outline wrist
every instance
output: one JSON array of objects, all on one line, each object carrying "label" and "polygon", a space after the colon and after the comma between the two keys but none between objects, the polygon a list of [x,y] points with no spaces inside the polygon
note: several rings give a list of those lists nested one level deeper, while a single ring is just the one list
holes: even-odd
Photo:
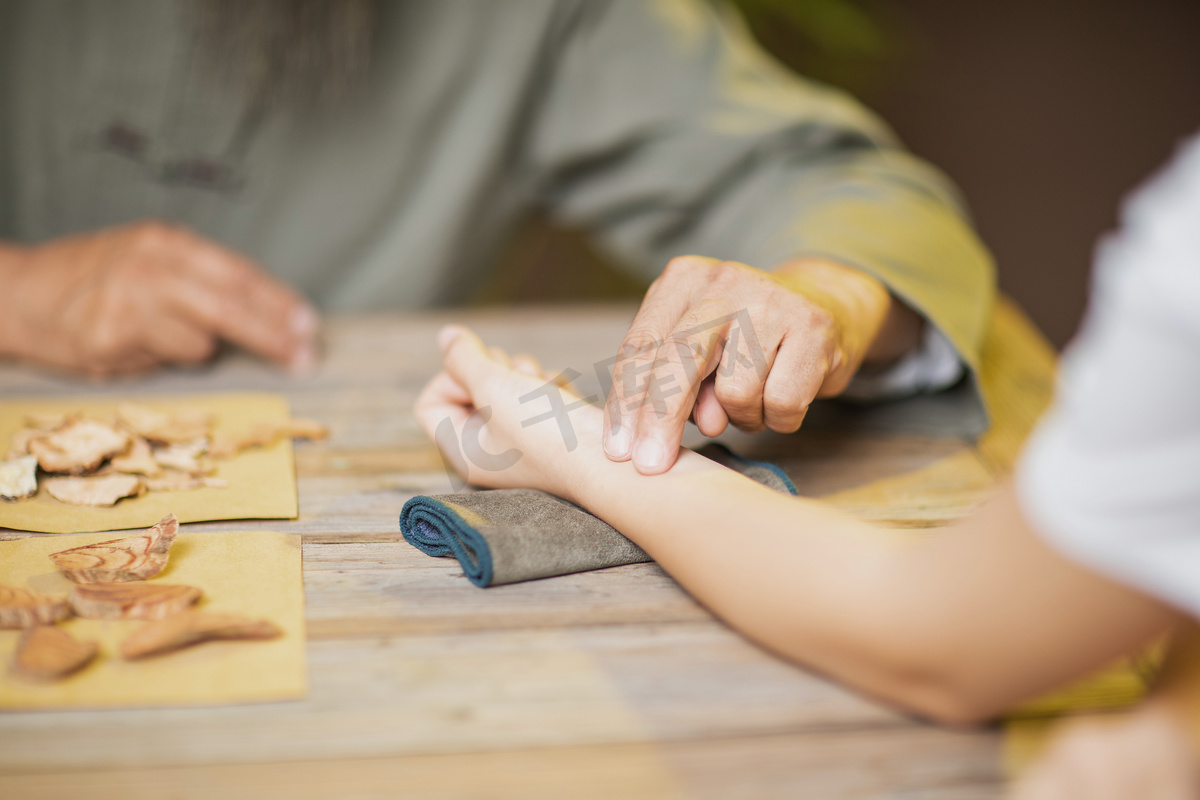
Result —
[{"label": "wrist", "polygon": [[664,473],[656,475],[645,475],[639,472],[632,461],[613,462],[598,447],[589,451],[588,457],[580,462],[569,495],[561,495],[566,499],[604,519],[609,520],[611,511],[615,506],[634,507],[639,503],[654,502],[654,493],[684,480],[697,473],[725,468],[687,448],[680,448],[675,463]]},{"label": "wrist", "polygon": [[606,465],[612,463],[603,449],[599,425],[593,431],[591,425],[579,433],[577,446],[562,458],[546,465],[545,473],[547,477],[546,481],[552,493],[584,508],[589,488],[603,477],[603,471]]},{"label": "wrist", "polygon": [[863,360],[892,308],[893,300],[889,291],[878,279],[858,269],[832,261],[808,258],[791,260],[778,265],[772,272],[773,276],[787,288],[823,308],[832,316],[840,346],[852,364],[858,364]]},{"label": "wrist", "polygon": [[862,270],[830,260],[806,258],[799,258],[783,262],[771,272],[784,285],[824,306],[833,316],[838,327],[843,347],[854,364],[865,363],[885,365],[898,359],[916,347],[920,341],[923,319],[907,305],[896,298],[880,280]]}]

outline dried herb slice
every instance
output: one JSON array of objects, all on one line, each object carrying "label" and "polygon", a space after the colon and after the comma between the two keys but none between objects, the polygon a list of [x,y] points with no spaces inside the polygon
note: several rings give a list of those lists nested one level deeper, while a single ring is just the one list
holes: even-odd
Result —
[{"label": "dried herb slice", "polygon": [[176,409],[169,413],[163,412],[134,403],[122,403],[116,408],[119,422],[133,432],[156,444],[167,444],[182,443],[207,438],[211,428],[212,414],[202,409],[192,408]]},{"label": "dried herb slice", "polygon": [[202,475],[211,473],[215,467],[204,456],[210,446],[206,438],[190,442],[178,443],[153,449],[153,457],[161,467],[176,470],[194,475]]},{"label": "dried herb slice", "polygon": [[37,459],[33,456],[24,456],[0,463],[0,500],[12,502],[33,496],[37,490]]},{"label": "dried herb slice", "polygon": [[129,434],[104,423],[89,419],[70,419],[63,427],[42,436],[31,439],[28,443],[30,453],[36,456],[42,469],[48,472],[78,475],[95,471],[109,458],[125,451],[131,442]]},{"label": "dried herb slice", "polygon": [[80,642],[59,628],[39,625],[27,628],[19,639],[13,662],[13,673],[23,678],[35,680],[58,680],[81,669],[94,659],[99,649],[96,642]]},{"label": "dried herb slice", "polygon": [[193,586],[136,582],[75,585],[67,597],[72,611],[79,617],[91,619],[131,619],[160,620],[184,610],[198,601],[203,591]]},{"label": "dried herb slice", "polygon": [[42,483],[48,493],[58,501],[70,504],[101,507],[114,505],[118,501],[124,498],[140,495],[145,488],[140,478],[135,475],[119,474],[110,474],[88,477],[53,477],[44,479]]},{"label": "dried herb slice", "polygon": [[61,572],[73,582],[83,584],[145,580],[161,572],[167,564],[170,548],[178,531],[178,522],[173,514],[169,514],[143,534],[79,547],[51,554],[50,557]]},{"label": "dried herb slice", "polygon": [[319,422],[301,418],[293,418],[284,420],[261,422],[254,425],[247,431],[235,434],[218,431],[214,436],[209,449],[209,454],[215,458],[229,457],[251,447],[267,447],[282,438],[321,440],[328,436],[328,428]]},{"label": "dried herb slice", "polygon": [[51,432],[63,426],[70,421],[78,418],[78,415],[73,415],[50,413],[29,413],[24,416],[24,423],[26,427],[38,430],[44,432]]},{"label": "dried herb slice", "polygon": [[256,620],[236,615],[188,610],[159,621],[146,624],[125,639],[120,646],[122,657],[128,661],[167,653],[185,647],[211,640],[260,640],[276,638],[283,633],[278,627],[266,620]]},{"label": "dried herb slice", "polygon": [[6,460],[13,460],[25,456],[29,454],[29,444],[33,439],[46,436],[47,431],[37,429],[23,428],[14,433],[10,442],[10,446],[6,456]]},{"label": "dried herb slice", "polygon": [[134,436],[128,450],[123,453],[112,458],[110,464],[113,470],[123,473],[132,474],[138,474],[153,477],[161,475],[163,468],[155,458],[150,445],[147,441],[139,436]]},{"label": "dried herb slice", "polygon": [[5,629],[24,628],[36,625],[47,625],[71,617],[71,612],[66,595],[49,595],[25,588],[0,585],[0,627]]}]

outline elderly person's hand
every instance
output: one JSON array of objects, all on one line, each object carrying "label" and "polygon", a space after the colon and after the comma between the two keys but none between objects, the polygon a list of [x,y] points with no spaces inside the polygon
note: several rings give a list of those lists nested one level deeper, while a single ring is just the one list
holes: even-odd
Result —
[{"label": "elderly person's hand", "polygon": [[305,300],[246,258],[186,230],[150,221],[58,239],[27,248],[0,244],[0,355],[100,377],[143,371],[162,364],[197,364],[210,358],[223,339],[281,365],[302,370],[314,362],[318,315]]},{"label": "elderly person's hand", "polygon": [[860,271],[829,261],[806,259],[789,262],[769,273],[738,263],[690,256],[673,259],[651,287],[619,350],[605,412],[604,450],[612,460],[630,460],[644,474],[662,473],[673,464],[689,416],[706,436],[716,436],[730,423],[743,430],[797,431],[813,399],[840,394],[864,362],[888,362],[917,344],[922,322],[915,313],[893,298],[878,280]]}]

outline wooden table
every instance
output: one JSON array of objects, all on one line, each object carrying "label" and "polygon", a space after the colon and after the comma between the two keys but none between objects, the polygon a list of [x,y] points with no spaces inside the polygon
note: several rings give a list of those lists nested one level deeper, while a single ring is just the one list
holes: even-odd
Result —
[{"label": "wooden table", "polygon": [[[295,521],[216,523],[188,526],[191,531],[269,529],[303,534],[311,694],[302,702],[194,709],[0,714],[0,798],[54,797],[238,797],[605,798],[812,797],[997,798],[1003,791],[999,732],[951,732],[914,721],[764,653],[712,618],[655,565],[645,564],[483,590],[468,584],[456,561],[426,557],[402,541],[396,524],[400,507],[413,494],[446,491],[450,482],[410,411],[418,389],[439,364],[433,334],[446,320],[466,320],[492,342],[538,355],[547,367],[572,366],[584,373],[614,350],[633,309],[607,307],[344,318],[329,321],[326,362],[316,376],[291,379],[245,357],[230,356],[200,371],[173,371],[138,380],[94,387],[11,366],[0,368],[0,390],[4,395],[170,393],[266,388],[286,393],[295,413],[329,423],[330,440],[297,448],[301,518]],[[951,437],[807,429],[794,436],[766,436],[740,445],[781,461],[806,493],[820,494],[860,515],[903,528],[931,528],[966,511],[1004,471],[1049,394],[1054,355],[1018,312],[1002,304],[993,325],[984,372],[995,425],[976,446]]]}]

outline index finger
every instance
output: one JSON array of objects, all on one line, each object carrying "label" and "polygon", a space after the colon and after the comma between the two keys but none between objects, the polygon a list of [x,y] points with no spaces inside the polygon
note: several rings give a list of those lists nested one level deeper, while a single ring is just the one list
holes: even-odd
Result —
[{"label": "index finger", "polygon": [[[692,300],[690,281],[680,271],[686,271],[693,257],[675,260],[651,286],[620,345],[613,365],[612,382],[606,401],[603,446],[609,458],[620,461],[628,460],[632,454],[636,421],[623,410],[631,405],[638,406],[644,398],[645,390],[628,378],[643,373],[656,357],[657,350],[687,312]],[[710,263],[714,260],[694,257],[698,261]]]},{"label": "index finger", "polygon": [[198,236],[189,235],[178,253],[185,275],[207,288],[212,301],[191,303],[201,320],[224,339],[283,365],[304,366],[303,362],[312,360],[319,318],[308,302],[290,287],[272,277],[250,259]]},{"label": "index finger", "polygon": [[693,409],[702,384],[719,364],[728,323],[720,313],[718,303],[701,303],[684,314],[677,327],[656,350],[652,362],[641,365],[646,373],[639,400],[623,409],[626,414],[637,416],[632,458],[638,471],[644,474],[656,474],[666,471],[673,464],[682,440],[685,425]]}]

